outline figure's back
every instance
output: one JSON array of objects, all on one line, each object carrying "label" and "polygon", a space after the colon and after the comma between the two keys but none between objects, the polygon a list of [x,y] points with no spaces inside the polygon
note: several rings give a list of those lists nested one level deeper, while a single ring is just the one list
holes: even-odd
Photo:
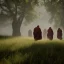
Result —
[{"label": "figure's back", "polygon": [[48,29],[48,31],[47,35],[48,39],[52,40],[53,38],[53,31],[51,27]]},{"label": "figure's back", "polygon": [[39,26],[38,26],[34,28],[34,33],[33,31],[34,39],[37,40],[42,39],[42,34],[41,30]]},{"label": "figure's back", "polygon": [[62,30],[59,28],[58,27],[57,33],[57,37],[58,39],[62,39]]}]

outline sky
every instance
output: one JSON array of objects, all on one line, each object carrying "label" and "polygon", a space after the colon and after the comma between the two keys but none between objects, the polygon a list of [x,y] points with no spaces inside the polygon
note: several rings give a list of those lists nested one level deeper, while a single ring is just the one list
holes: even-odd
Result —
[{"label": "sky", "polygon": [[[49,20],[51,16],[50,15],[46,10],[44,6],[40,6],[42,7],[35,7],[36,15],[37,13],[38,18],[36,19],[32,22],[26,26],[24,23],[21,25],[21,29],[20,29],[22,36],[28,36],[28,30],[31,29],[33,33],[33,29],[38,25],[39,25],[43,33],[43,29],[47,28],[45,29],[47,29],[51,26],[53,28],[54,23],[50,24],[49,21]],[[3,24],[0,28],[0,35],[12,35],[12,26],[10,22],[9,24],[7,24],[4,28],[4,26]],[[24,19],[23,22],[25,21]],[[8,21],[9,21],[9,20],[8,19]]]}]

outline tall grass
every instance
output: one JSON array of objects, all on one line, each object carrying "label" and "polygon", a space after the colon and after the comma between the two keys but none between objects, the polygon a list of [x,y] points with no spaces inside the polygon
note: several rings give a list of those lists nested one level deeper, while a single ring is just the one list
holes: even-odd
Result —
[{"label": "tall grass", "polygon": [[33,38],[28,38],[17,37],[13,38],[3,40],[0,40],[0,45],[1,43],[0,48],[0,64],[64,64],[64,41],[62,40],[63,41],[59,40],[56,40],[52,41],[48,40],[44,40],[34,41]]}]

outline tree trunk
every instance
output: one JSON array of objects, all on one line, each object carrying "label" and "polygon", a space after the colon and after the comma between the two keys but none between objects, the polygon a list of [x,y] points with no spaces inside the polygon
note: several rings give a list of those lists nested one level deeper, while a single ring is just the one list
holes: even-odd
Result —
[{"label": "tree trunk", "polygon": [[16,18],[14,18],[12,24],[12,36],[21,36],[20,28],[22,23],[22,21],[20,22],[19,20],[18,22]]},{"label": "tree trunk", "polygon": [[12,30],[13,28],[12,35],[13,36],[21,36],[21,34],[20,30],[21,24],[18,22],[13,22],[12,25]]},{"label": "tree trunk", "polygon": [[13,17],[12,27],[13,31],[12,32],[12,36],[21,36],[20,28],[23,20],[24,19],[25,11],[23,9],[23,11],[17,20],[17,15],[16,13]]},{"label": "tree trunk", "polygon": [[18,26],[19,22],[18,23],[18,24],[14,22],[12,24],[12,30],[13,28],[12,35],[15,36],[21,36],[20,27],[21,24],[19,25]]}]

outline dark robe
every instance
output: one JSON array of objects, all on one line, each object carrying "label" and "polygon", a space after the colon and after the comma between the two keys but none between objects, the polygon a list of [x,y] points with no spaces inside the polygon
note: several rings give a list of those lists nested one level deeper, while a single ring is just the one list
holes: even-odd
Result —
[{"label": "dark robe", "polygon": [[53,30],[50,28],[49,27],[47,35],[48,39],[52,40],[53,38]]},{"label": "dark robe", "polygon": [[57,38],[61,40],[62,38],[62,30],[59,28],[57,31]]},{"label": "dark robe", "polygon": [[33,36],[34,34],[34,39],[37,40],[43,39],[42,38],[42,33],[40,28],[39,27],[35,27],[34,29]]}]

